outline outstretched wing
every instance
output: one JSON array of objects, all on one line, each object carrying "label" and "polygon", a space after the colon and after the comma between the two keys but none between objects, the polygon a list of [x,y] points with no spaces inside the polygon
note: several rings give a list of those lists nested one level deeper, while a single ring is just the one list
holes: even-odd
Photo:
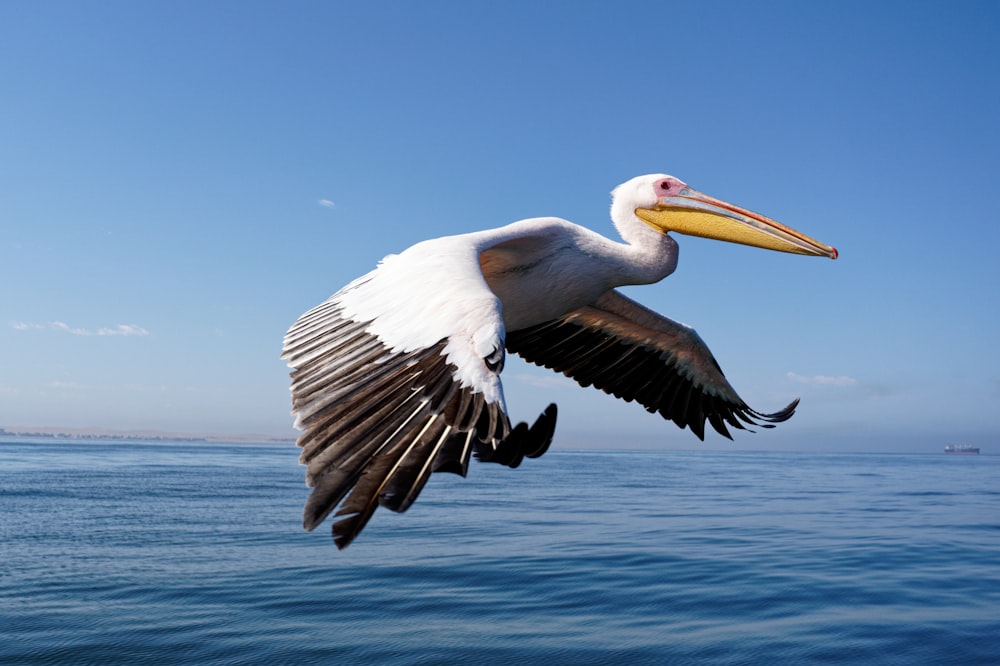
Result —
[{"label": "outstretched wing", "polygon": [[292,402],[302,450],[299,461],[307,465],[306,483],[313,488],[304,511],[304,527],[311,531],[337,508],[333,532],[336,545],[343,549],[358,535],[379,505],[401,513],[413,503],[433,472],[447,471],[465,476],[471,452],[484,460],[515,466],[526,456],[540,456],[548,447],[555,427],[555,407],[550,407],[530,429],[525,423],[512,429],[506,413],[499,376],[504,361],[504,335],[499,302],[486,285],[479,267],[477,247],[460,236],[415,246],[401,255],[388,257],[373,271],[354,282],[300,318],[286,334],[282,356],[292,368]]},{"label": "outstretched wing", "polygon": [[722,436],[732,439],[726,424],[740,430],[752,425],[768,428],[791,417],[798,403],[797,399],[780,411],[768,415],[755,411],[744,402],[729,383],[709,349],[693,329],[664,317],[612,290],[607,292],[593,303],[552,321],[508,333],[506,340],[507,349],[528,361],[563,373],[584,386],[593,386],[627,401],[635,400],[651,412],[657,412],[681,428],[688,427],[700,439],[704,439],[704,426],[706,419]]}]

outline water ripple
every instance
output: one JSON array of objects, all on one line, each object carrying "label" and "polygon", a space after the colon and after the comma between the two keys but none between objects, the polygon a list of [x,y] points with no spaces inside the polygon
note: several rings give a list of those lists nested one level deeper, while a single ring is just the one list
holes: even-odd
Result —
[{"label": "water ripple", "polygon": [[942,464],[938,456],[912,456],[554,452],[514,472],[476,466],[467,480],[433,477],[422,499],[404,516],[381,512],[351,549],[337,553],[327,533],[303,534],[298,521],[305,491],[293,448],[151,444],[6,444],[0,445],[0,538],[0,664],[460,663],[577,664],[748,663],[998,663],[1000,657],[1000,570],[1000,495],[995,490],[1000,461],[983,457],[973,465]]}]

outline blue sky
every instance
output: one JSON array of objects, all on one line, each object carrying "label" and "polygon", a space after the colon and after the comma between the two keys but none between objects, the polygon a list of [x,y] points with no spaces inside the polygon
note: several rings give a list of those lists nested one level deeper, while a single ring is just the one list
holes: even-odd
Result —
[{"label": "blue sky", "polygon": [[290,435],[287,370],[278,358],[283,331],[303,312],[392,252],[428,237],[497,226],[526,217],[556,214],[610,235],[609,191],[633,175],[665,171],[708,193],[766,214],[841,250],[836,262],[682,237],[679,270],[660,285],[628,289],[630,296],[697,329],[750,406],[769,412],[799,394],[803,403],[794,419],[776,430],[701,443],[658,418],[539,369],[510,362],[504,376],[513,417],[530,418],[551,400],[561,405],[556,446],[842,450],[938,450],[946,443],[991,444],[1000,423],[1000,316],[997,309],[1000,155],[1000,6],[996,2],[911,2],[485,3],[44,2],[0,4],[0,426],[62,425]]}]

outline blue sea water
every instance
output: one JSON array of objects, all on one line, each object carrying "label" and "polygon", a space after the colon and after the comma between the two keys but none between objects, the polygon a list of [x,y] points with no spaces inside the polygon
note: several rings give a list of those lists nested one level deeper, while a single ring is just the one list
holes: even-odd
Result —
[{"label": "blue sea water", "polygon": [[1000,457],[982,456],[671,452],[552,452],[515,470],[474,463],[468,479],[436,474],[412,510],[400,516],[381,509],[359,539],[343,553],[335,550],[326,527],[309,534],[300,528],[300,510],[307,493],[295,447],[188,443],[20,441],[0,438],[0,664],[558,664],[773,663],[1000,664]]}]

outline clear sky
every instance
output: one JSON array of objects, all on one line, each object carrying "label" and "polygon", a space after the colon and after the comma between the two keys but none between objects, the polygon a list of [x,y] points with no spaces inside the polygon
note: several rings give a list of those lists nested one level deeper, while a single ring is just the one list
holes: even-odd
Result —
[{"label": "clear sky", "polygon": [[838,262],[682,237],[679,268],[662,284],[629,289],[630,296],[699,330],[737,390],[757,410],[772,411],[801,395],[798,415],[774,431],[738,435],[735,445],[711,434],[706,445],[653,415],[540,369],[510,362],[503,381],[514,418],[531,418],[551,400],[561,407],[556,446],[937,451],[946,443],[995,445],[1000,424],[1000,267],[1000,3],[994,2],[575,2],[9,2],[0,4],[0,427],[36,425],[291,435],[287,369],[278,357],[284,330],[303,312],[392,252],[425,238],[497,226],[526,217],[558,215],[610,235],[609,191],[633,175],[665,171],[710,194],[766,214],[841,250]]}]

